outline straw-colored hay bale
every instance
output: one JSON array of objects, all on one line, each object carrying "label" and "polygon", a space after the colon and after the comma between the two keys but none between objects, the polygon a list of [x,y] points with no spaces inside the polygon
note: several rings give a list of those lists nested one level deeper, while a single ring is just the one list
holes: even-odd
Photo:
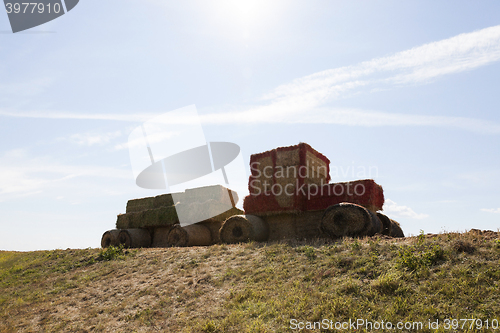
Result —
[{"label": "straw-colored hay bale", "polygon": [[298,239],[313,239],[321,236],[319,229],[323,212],[324,211],[307,211],[309,212],[291,213],[285,213],[261,216],[267,223],[269,227],[269,240]]},{"label": "straw-colored hay bale", "polygon": [[294,149],[276,149],[276,166],[296,166],[300,164],[300,157],[299,146],[295,146]]},{"label": "straw-colored hay bale", "polygon": [[118,246],[119,242],[118,237],[120,230],[114,229],[112,230],[106,231],[103,235],[101,241],[101,246],[102,248],[106,248],[110,246]]},{"label": "straw-colored hay bale", "polygon": [[151,244],[151,237],[150,232],[146,229],[125,229],[120,231],[118,237],[120,243],[126,248],[138,248],[149,247]]},{"label": "straw-colored hay bale", "polygon": [[172,227],[168,235],[168,244],[171,246],[206,246],[211,244],[212,242],[210,230],[206,226],[199,224],[192,224],[182,228],[179,224]]},{"label": "straw-colored hay bale", "polygon": [[325,210],[324,214],[321,221],[321,231],[333,238],[348,236],[370,236],[382,230],[382,225],[380,221],[374,213],[359,205],[350,203],[339,203],[341,204],[334,205]]},{"label": "straw-colored hay bale", "polygon": [[228,218],[222,225],[219,232],[221,241],[225,243],[237,243],[251,240],[258,241],[264,241],[268,239],[269,233],[269,229],[267,223],[259,217],[252,215],[236,215]]},{"label": "straw-colored hay bale", "polygon": [[401,238],[405,237],[404,233],[399,223],[394,220],[391,219],[391,232],[390,236],[395,237],[401,237]]},{"label": "straw-colored hay bale", "polygon": [[[209,219],[198,223],[203,226],[207,227],[210,231],[212,242],[212,244],[221,243],[219,231],[221,227],[223,222],[225,219],[221,221],[219,220]],[[241,212],[234,215],[237,215],[243,214],[243,211],[239,211]]]},{"label": "straw-colored hay bale", "polygon": [[204,202],[195,202],[188,204],[179,203],[176,207],[178,214],[182,219],[181,224],[185,224],[186,222],[194,223],[204,221],[209,219],[221,222],[231,216],[241,214],[243,213],[243,211],[226,203],[221,203],[212,199]]},{"label": "straw-colored hay bale", "polygon": [[187,189],[185,192],[184,200],[179,201],[182,203],[186,203],[188,204],[196,202],[204,202],[208,200],[212,200],[219,203],[233,206],[237,204],[239,199],[237,193],[223,186],[219,185],[211,185],[213,186],[208,186],[191,189]]},{"label": "straw-colored hay bale", "polygon": [[172,227],[157,227],[159,228],[154,228],[153,234],[153,238],[152,242],[151,247],[168,247],[170,246],[168,242],[168,235]]},{"label": "straw-colored hay bale", "polygon": [[377,216],[381,222],[382,224],[382,232],[380,232],[384,235],[391,235],[392,225],[391,220],[385,215],[379,212],[376,212]]}]

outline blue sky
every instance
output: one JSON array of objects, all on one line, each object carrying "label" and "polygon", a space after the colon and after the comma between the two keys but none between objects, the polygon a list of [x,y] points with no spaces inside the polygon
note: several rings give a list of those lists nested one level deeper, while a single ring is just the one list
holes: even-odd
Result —
[{"label": "blue sky", "polygon": [[332,182],[371,177],[383,186],[386,199],[385,213],[400,222],[406,234],[476,229],[500,229],[500,113],[500,3],[496,1],[425,1],[411,2],[389,1],[246,1],[83,0],[70,12],[47,24],[12,35],[6,13],[0,16],[0,249],[15,250],[98,247],[103,232],[114,227],[117,213],[123,213],[128,199],[155,195],[163,192],[136,187],[127,150],[128,133],[151,117],[195,103],[208,141],[227,141],[239,144],[246,166],[251,154],[304,141],[331,159]]}]

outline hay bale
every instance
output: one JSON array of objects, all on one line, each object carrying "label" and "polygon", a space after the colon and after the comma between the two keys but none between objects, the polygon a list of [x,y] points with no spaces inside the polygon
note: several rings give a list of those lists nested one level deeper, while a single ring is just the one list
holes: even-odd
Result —
[{"label": "hay bale", "polygon": [[229,189],[223,186],[219,185],[208,186],[195,188],[191,189],[186,189],[184,199],[180,202],[188,204],[196,202],[203,202],[208,200],[212,200],[219,203],[234,206],[238,203],[239,198],[236,192]]},{"label": "hay bale", "polygon": [[[212,244],[221,243],[221,241],[219,231],[222,225],[222,221],[221,221],[217,219],[209,219],[198,223],[208,228],[210,231],[212,242]],[[241,213],[234,214],[237,215],[241,214],[244,212],[241,211]]]},{"label": "hay bale", "polygon": [[114,229],[112,230],[106,231],[103,235],[101,241],[101,246],[102,248],[106,248],[110,246],[118,246],[119,242],[118,237],[120,230]]},{"label": "hay bale", "polygon": [[168,235],[172,227],[160,227],[158,228],[154,228],[153,234],[153,238],[152,242],[151,247],[169,247],[170,245],[168,242]]},{"label": "hay bale", "polygon": [[359,180],[347,182],[333,183],[322,186],[317,190],[317,193],[312,193],[309,198],[306,205],[306,210],[319,210],[328,208],[329,206],[344,202],[354,203],[362,206],[374,212],[381,210],[384,202],[383,188],[371,179],[365,179],[363,180]]},{"label": "hay bale", "polygon": [[391,235],[392,225],[391,220],[385,215],[381,213],[377,212],[377,216],[381,222],[382,224],[382,231],[381,233],[388,236]]},{"label": "hay bale", "polygon": [[394,220],[391,219],[391,232],[390,236],[395,237],[404,238],[405,236],[399,223]]},{"label": "hay bale", "polygon": [[237,243],[251,240],[258,241],[264,241],[268,239],[269,233],[269,229],[267,223],[259,217],[252,215],[236,215],[228,218],[222,225],[219,232],[221,241],[225,243]]},{"label": "hay bale", "polygon": [[251,173],[249,181],[249,188],[250,196],[269,195],[272,193],[273,199],[278,207],[278,211],[304,210],[302,197],[308,195],[298,190],[304,184],[309,184],[322,185],[327,184],[330,179],[329,172],[329,165],[330,161],[324,156],[305,143],[299,143],[298,145],[286,147],[281,147],[258,154],[251,155],[250,161]]},{"label": "hay bale", "polygon": [[188,246],[206,246],[211,244],[212,240],[210,230],[206,226],[199,224],[192,224],[182,228],[179,224],[172,227],[168,235],[168,244],[171,246],[177,246],[181,247]]},{"label": "hay bale", "polygon": [[307,211],[309,212],[291,213],[284,213],[272,215],[259,216],[265,221],[269,227],[269,236],[268,240],[273,241],[273,240],[294,239],[313,239],[321,236],[319,230],[321,219],[323,215],[323,211]]},{"label": "hay bale", "polygon": [[146,229],[125,229],[120,231],[118,237],[120,243],[126,248],[135,248],[150,247],[151,243],[151,237],[150,232]]},{"label": "hay bale", "polygon": [[145,228],[160,227],[167,227],[179,223],[179,222],[175,206],[171,206],[169,207],[163,207],[151,209],[143,211],[134,212],[123,214],[118,215],[116,226],[119,229]]},{"label": "hay bale", "polygon": [[347,236],[371,236],[382,231],[382,224],[374,212],[372,212],[360,205],[349,203],[341,203],[329,207],[325,211],[322,218],[320,226],[321,231],[333,238],[337,238]]}]

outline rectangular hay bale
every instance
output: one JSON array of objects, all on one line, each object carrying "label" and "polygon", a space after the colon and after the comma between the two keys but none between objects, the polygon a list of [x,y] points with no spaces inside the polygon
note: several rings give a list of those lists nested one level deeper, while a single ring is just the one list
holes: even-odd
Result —
[{"label": "rectangular hay bale", "polygon": [[251,155],[250,163],[251,171],[251,175],[249,179],[249,192],[253,195],[259,195],[263,193],[271,193],[276,198],[279,206],[291,210],[302,210],[303,199],[301,198],[302,194],[296,190],[304,184],[316,184],[321,185],[328,184],[330,179],[329,172],[329,167],[330,161],[323,155],[315,150],[305,142],[294,146],[282,147],[258,154]]}]

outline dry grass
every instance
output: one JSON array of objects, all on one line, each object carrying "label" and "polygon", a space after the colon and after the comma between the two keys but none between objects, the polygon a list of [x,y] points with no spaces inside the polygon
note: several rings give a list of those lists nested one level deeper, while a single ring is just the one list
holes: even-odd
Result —
[{"label": "dry grass", "polygon": [[464,234],[452,233],[420,236],[402,239],[390,239],[384,236],[359,239],[345,239],[335,242],[328,240],[258,243],[182,248],[123,250],[117,248],[26,252],[0,252],[0,332],[243,332],[289,332],[290,318],[313,322],[325,318],[336,320],[361,317],[374,320],[396,321],[401,320],[423,321],[450,318],[499,319],[500,244],[499,233],[472,231]]}]

